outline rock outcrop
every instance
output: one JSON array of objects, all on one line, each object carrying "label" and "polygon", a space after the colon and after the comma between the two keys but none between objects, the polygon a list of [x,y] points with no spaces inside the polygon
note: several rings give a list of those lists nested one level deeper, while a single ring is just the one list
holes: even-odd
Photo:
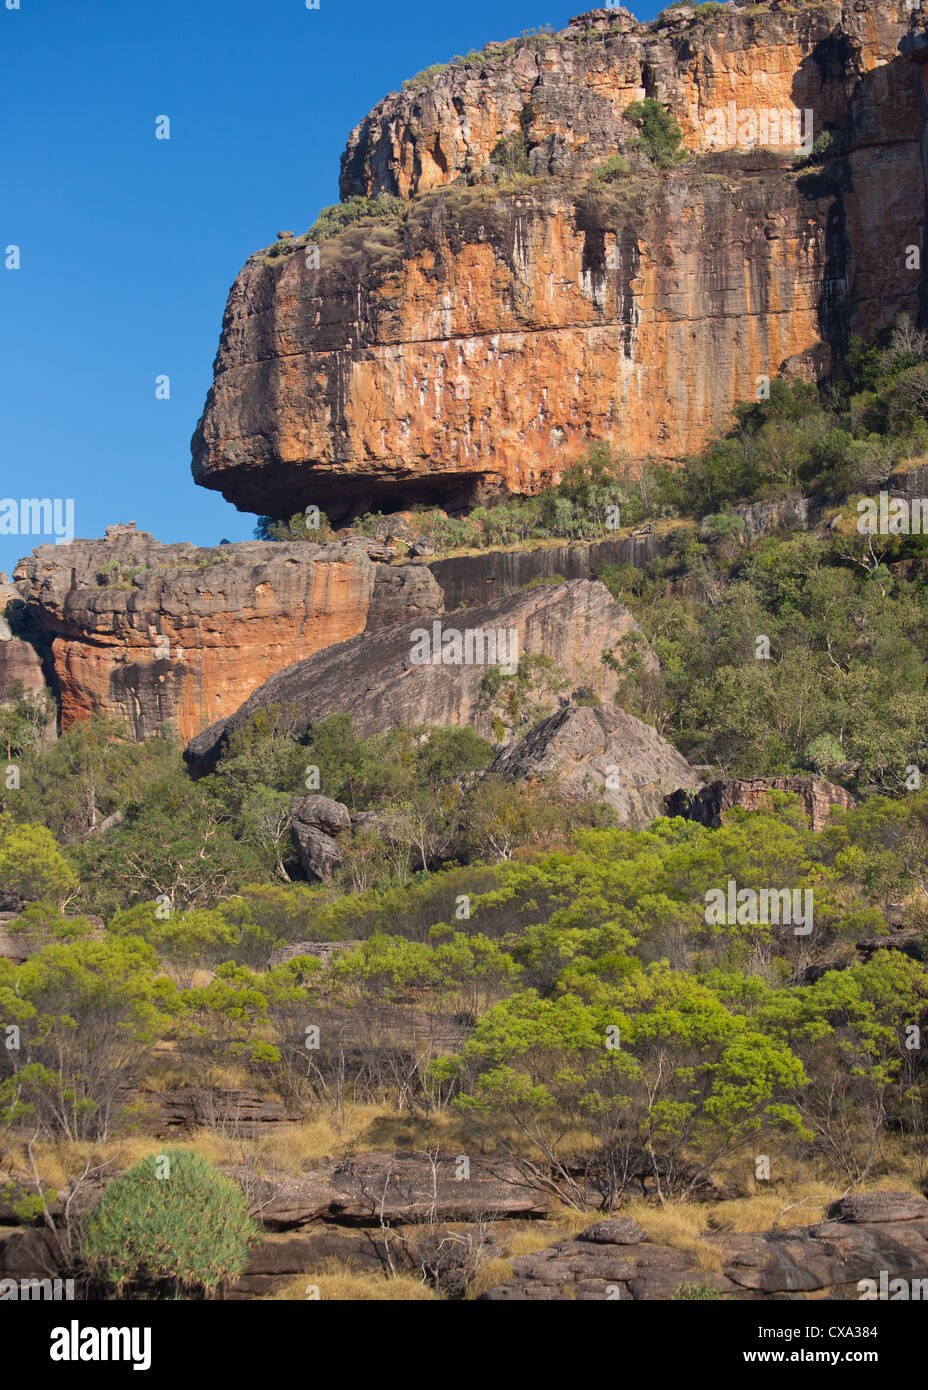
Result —
[{"label": "rock outcrop", "polygon": [[308,877],[323,880],[343,862],[344,854],[336,839],[338,835],[351,829],[351,816],[346,806],[322,795],[294,798],[291,808],[290,829],[302,866]]},{"label": "rock outcrop", "polygon": [[[917,313],[922,278],[909,251],[921,246],[925,199],[920,68],[898,48],[910,18],[901,0],[826,1],[792,8],[730,7],[708,16],[670,9],[655,25],[639,24],[623,11],[593,10],[560,33],[506,44],[386,98],[352,134],[342,167],[342,195],[387,193],[406,200],[406,207],[355,223],[308,251],[305,237],[249,259],[229,294],[211,391],[193,440],[194,478],[245,509],[285,515],[312,503],[336,516],[433,500],[454,508],[492,491],[531,494],[599,440],[610,441],[632,463],[680,459],[726,427],[732,402],[754,396],[758,376],[787,372],[821,378],[855,333],[868,336],[902,312]],[[655,170],[633,145],[638,133],[623,111],[641,98],[657,98],[676,116],[693,157],[668,171]],[[504,136],[524,149],[530,177],[499,182],[497,142]],[[590,176],[623,150],[631,171],[610,181]],[[812,168],[806,164],[811,137],[832,141]],[[788,112],[789,132],[771,115]]]},{"label": "rock outcrop", "polygon": [[723,822],[725,813],[735,807],[752,812],[769,805],[770,792],[781,791],[798,795],[804,812],[814,832],[819,833],[828,822],[833,808],[849,811],[858,803],[856,797],[844,788],[818,777],[801,775],[767,778],[716,780],[696,793],[682,787],[665,797],[666,814],[698,821],[709,828],[718,828]]},{"label": "rock outcrop", "polygon": [[302,941],[289,943],[274,950],[269,957],[268,968],[285,963],[299,956],[306,955],[314,957],[327,965],[334,955],[354,949],[361,943],[354,941]]},{"label": "rock outcrop", "polygon": [[436,1156],[434,1164],[426,1153],[367,1152],[323,1167],[305,1176],[289,1178],[257,1195],[262,1202],[262,1219],[271,1229],[284,1230],[319,1221],[358,1224],[376,1223],[382,1218],[389,1223],[407,1223],[426,1218],[454,1221],[484,1218],[543,1216],[549,1205],[546,1198],[526,1185],[515,1168],[504,1161],[471,1157],[469,1178],[461,1180],[454,1154]]},{"label": "rock outcrop", "polygon": [[[17,930],[24,922],[21,912],[3,910],[10,898],[3,895],[0,899],[0,957],[10,960],[16,964],[21,964],[46,946],[50,938],[33,929],[29,931]],[[91,939],[104,940],[104,923],[102,918],[94,914],[84,914],[78,921],[90,923],[91,929],[88,934]],[[66,916],[59,920],[66,922],[70,918]]]},{"label": "rock outcrop", "polygon": [[514,780],[531,782],[550,776],[566,796],[575,800],[590,796],[606,801],[616,810],[619,826],[638,830],[665,813],[664,798],[671,788],[701,789],[701,779],[680,754],[651,727],[615,707],[600,705],[579,707],[568,706],[533,727],[525,737],[502,751],[488,770]]},{"label": "rock outcrop", "polygon": [[0,583],[0,704],[7,702],[13,689],[19,686],[25,694],[37,695],[47,688],[42,652],[45,645],[41,631],[34,619],[27,614],[26,607],[16,586],[6,581]]},{"label": "rock outcrop", "polygon": [[190,768],[204,770],[218,758],[233,730],[250,720],[258,709],[284,705],[292,708],[295,729],[304,729],[333,713],[348,713],[363,737],[400,725],[473,725],[486,736],[492,733],[492,715],[480,702],[481,687],[491,666],[511,671],[523,656],[544,655],[556,662],[578,686],[590,689],[601,698],[610,699],[616,688],[617,674],[601,663],[602,652],[616,648],[627,634],[641,631],[633,617],[598,581],[577,580],[525,590],[480,607],[404,623],[337,644],[273,676],[230,717],[216,722],[189,742],[184,754]]},{"label": "rock outcrop", "polygon": [[[512,1278],[480,1296],[487,1301],[542,1301],[618,1299],[641,1301],[669,1299],[682,1285],[697,1284],[736,1299],[809,1294],[821,1290],[853,1290],[850,1297],[859,1298],[858,1281],[873,1280],[878,1297],[881,1281],[928,1279],[928,1203],[912,1194],[873,1193],[844,1200],[854,1204],[847,1215],[842,1203],[835,1204],[824,1221],[814,1226],[743,1234],[704,1234],[705,1244],[719,1253],[720,1272],[699,1270],[694,1254],[640,1239],[630,1242],[627,1222],[602,1222],[581,1236],[515,1260]],[[616,1227],[612,1239],[607,1228]]]},{"label": "rock outcrop", "polygon": [[134,738],[143,738],[168,724],[185,740],[219,717],[232,712],[274,672],[385,621],[393,623],[442,609],[441,590],[425,566],[390,566],[372,561],[364,543],[249,542],[208,548],[155,542],[148,533],[113,528],[105,540],[38,547],[16,567],[16,590],[48,648],[64,728],[100,712],[123,720]]}]

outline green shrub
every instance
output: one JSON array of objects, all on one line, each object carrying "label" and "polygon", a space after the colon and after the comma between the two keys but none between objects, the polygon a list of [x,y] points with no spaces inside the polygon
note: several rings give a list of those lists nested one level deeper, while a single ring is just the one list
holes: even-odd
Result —
[{"label": "green shrub", "polygon": [[450,69],[451,63],[435,63],[416,73],[413,77],[402,82],[402,91],[408,91],[415,90],[428,85],[437,76]]},{"label": "green shrub", "polygon": [[[350,225],[360,220],[398,216],[407,206],[402,198],[382,193],[374,197],[355,195],[340,203],[324,207],[307,234],[309,242],[320,243],[337,235]],[[287,243],[291,250],[293,244]]]},{"label": "green shrub", "polygon": [[491,162],[500,165],[506,175],[511,177],[517,174],[525,174],[529,172],[527,141],[522,131],[502,137],[496,144],[491,154]]},{"label": "green shrub", "polygon": [[171,1150],[159,1155],[151,1154],[106,1188],[89,1221],[82,1252],[92,1271],[121,1291],[130,1285],[156,1289],[174,1298],[184,1293],[207,1294],[226,1281],[240,1276],[247,1262],[249,1247],[257,1241],[259,1233],[240,1188],[193,1151]]},{"label": "green shrub", "polygon": [[847,142],[847,136],[843,131],[827,129],[820,132],[813,142],[812,150],[805,163],[814,166],[824,164],[828,159],[840,156],[844,153]]},{"label": "green shrub", "polygon": [[[253,533],[256,539],[287,542],[302,541],[318,544],[333,540],[335,533],[325,513],[320,511],[318,518],[318,526],[309,525],[306,511],[293,513],[288,520],[279,520],[267,515],[258,517]],[[220,555],[206,562],[214,563],[226,558]]]},{"label": "green shrub", "polygon": [[614,182],[623,176],[629,173],[630,167],[628,161],[621,155],[617,153],[609,157],[605,163],[592,173],[589,180],[593,183]]},{"label": "green shrub", "polygon": [[44,825],[29,823],[16,824],[8,812],[0,815],[0,882],[5,890],[17,894],[25,900],[45,899],[60,905],[75,892],[78,886],[77,876],[62,854],[53,836]]},{"label": "green shrub", "polygon": [[630,142],[630,147],[643,150],[653,165],[661,169],[669,169],[686,154],[682,146],[682,133],[675,119],[659,101],[648,98],[640,102],[634,102],[625,109],[625,117],[642,133],[637,139]]},{"label": "green shrub", "polygon": [[268,250],[266,254],[266,258],[271,259],[275,259],[291,252],[295,249],[295,242],[290,239],[282,239],[275,242]]},{"label": "green shrub", "polygon": [[538,575],[524,585],[524,589],[533,589],[548,584],[558,584],[567,582],[566,577],[558,573],[547,576]]},{"label": "green shrub", "polygon": [[834,735],[826,733],[818,736],[807,745],[804,756],[807,763],[815,771],[822,774],[846,760],[845,754],[841,744]]}]

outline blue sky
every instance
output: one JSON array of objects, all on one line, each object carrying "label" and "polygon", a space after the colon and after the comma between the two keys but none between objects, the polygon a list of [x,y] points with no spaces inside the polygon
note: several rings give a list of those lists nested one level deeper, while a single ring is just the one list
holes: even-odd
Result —
[{"label": "blue sky", "polygon": [[[274,240],[278,228],[306,231],[322,206],[337,201],[338,160],[350,130],[380,98],[424,66],[547,23],[559,29],[585,7],[574,0],[469,0],[461,5],[324,0],[314,12],[297,0],[21,0],[0,0],[0,106],[4,135],[0,156],[0,345],[0,497],[74,498],[76,536],[99,537],[110,522],[132,520],[161,540],[206,544],[251,538],[255,519],[191,482],[189,442],[206,397],[228,288],[248,254]],[[0,535],[0,570],[10,570],[38,541],[29,537]],[[5,247],[20,246],[21,269],[6,269]],[[170,116],[171,140],[155,140],[155,121]],[[155,399],[157,376],[170,377],[170,400]],[[649,19],[659,8],[652,4],[636,12]]]}]

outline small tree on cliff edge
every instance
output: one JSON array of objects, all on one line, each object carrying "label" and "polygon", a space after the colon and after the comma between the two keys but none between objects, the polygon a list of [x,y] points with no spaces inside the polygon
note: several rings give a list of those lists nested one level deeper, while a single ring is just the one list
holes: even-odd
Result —
[{"label": "small tree on cliff edge", "polygon": [[635,125],[641,133],[639,137],[629,142],[629,147],[643,150],[656,168],[668,169],[680,160],[685,152],[682,145],[682,133],[675,119],[659,101],[648,98],[642,101],[633,103],[625,109],[625,117]]}]

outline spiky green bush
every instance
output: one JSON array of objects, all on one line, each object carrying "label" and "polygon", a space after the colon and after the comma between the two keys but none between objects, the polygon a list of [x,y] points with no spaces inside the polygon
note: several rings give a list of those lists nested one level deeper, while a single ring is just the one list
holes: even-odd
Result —
[{"label": "spiky green bush", "polygon": [[[158,1289],[174,1296],[209,1293],[226,1280],[238,1277],[244,1271],[250,1246],[258,1239],[258,1226],[250,1217],[243,1191],[197,1153],[173,1149],[158,1155],[151,1154],[107,1187],[90,1218],[82,1249],[90,1270],[121,1291],[129,1285]],[[167,1176],[157,1176],[165,1167],[167,1159]]]}]

